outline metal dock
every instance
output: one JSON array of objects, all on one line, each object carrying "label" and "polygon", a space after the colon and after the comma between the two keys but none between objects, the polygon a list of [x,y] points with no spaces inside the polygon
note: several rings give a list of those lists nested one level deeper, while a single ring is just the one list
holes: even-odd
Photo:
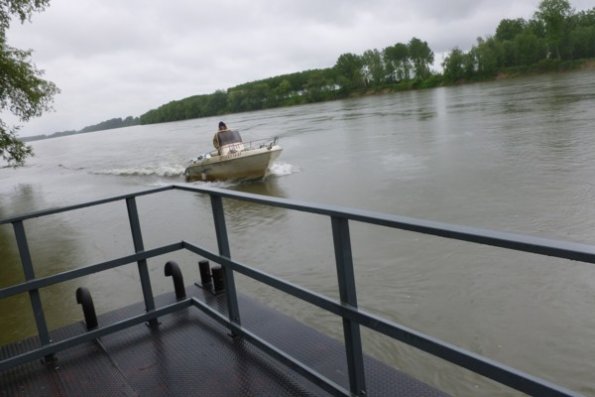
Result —
[{"label": "metal dock", "polygon": [[[56,360],[41,364],[37,360],[2,373],[0,385],[1,396],[266,396],[323,396],[332,394],[274,360],[243,338],[230,336],[229,330],[191,305],[183,309],[159,318],[159,325],[153,328],[145,322],[60,352]],[[240,296],[239,305],[246,327],[302,362],[307,363],[315,370],[328,376],[328,380],[343,388],[348,388],[348,371],[342,344],[306,326],[247,297]],[[376,396],[401,395],[440,396],[444,394],[367,356],[364,360],[369,387],[367,395]],[[226,303],[223,295],[216,296],[192,285],[187,290],[188,295],[224,312]],[[98,317],[99,325],[119,322],[144,311],[144,305],[138,304]],[[19,343],[5,346],[0,350],[1,358],[22,353],[40,345],[36,337]],[[52,340],[63,340],[86,332],[85,325],[80,323],[52,332]],[[174,294],[157,297],[156,302],[161,306],[177,304]]]},{"label": "metal dock", "polygon": [[[328,395],[361,396],[441,396],[445,394],[366,356],[363,352],[360,331],[363,327],[404,343],[529,395],[544,396],[575,396],[574,392],[392,322],[358,308],[349,226],[352,221],[537,254],[595,263],[595,249],[591,246],[425,221],[385,214],[318,205],[225,190],[175,185],[0,220],[0,224],[12,224],[26,281],[0,288],[0,299],[24,293],[28,294],[37,329],[36,337],[0,348],[0,396],[76,396],[80,395],[167,396],[205,395],[214,396],[311,396]],[[338,301],[260,271],[246,264],[232,260],[224,213],[224,200],[240,200],[314,214],[329,218],[332,230],[339,294]],[[24,225],[30,219],[114,202],[124,202],[127,210],[134,249],[131,254],[44,277],[36,277]],[[161,193],[170,189],[210,196],[218,253],[183,240],[145,251],[136,201],[136,197]],[[136,262],[144,302],[97,317],[90,292],[84,288],[77,288],[76,299],[82,306],[86,322],[50,331],[46,321],[40,289],[125,265]],[[255,301],[236,290],[234,278],[236,272],[335,315],[341,319],[344,341],[337,341]],[[173,278],[174,292],[154,297],[146,260],[182,250],[195,254],[200,261],[200,287],[186,284],[177,263],[166,262],[163,275]]]}]

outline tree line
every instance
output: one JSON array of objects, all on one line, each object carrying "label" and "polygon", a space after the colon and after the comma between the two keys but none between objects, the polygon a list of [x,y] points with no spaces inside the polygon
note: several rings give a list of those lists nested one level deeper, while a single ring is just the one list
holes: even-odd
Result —
[{"label": "tree line", "polygon": [[502,72],[522,72],[527,70],[544,71],[555,69],[571,61],[595,57],[595,8],[577,13],[572,9],[569,2],[564,0],[544,0],[540,4],[532,19],[505,19],[500,22],[494,35],[486,38],[478,38],[476,43],[469,51],[465,52],[457,48],[453,49],[443,62],[443,80],[448,83],[467,80],[478,80],[492,78]]},{"label": "tree line", "polygon": [[567,0],[542,0],[532,19],[505,19],[500,22],[494,35],[476,39],[477,43],[467,52],[457,48],[452,49],[445,57],[442,63],[443,70],[440,74],[431,69],[435,56],[427,42],[415,37],[406,43],[397,43],[381,50],[375,49],[366,50],[363,54],[345,53],[340,55],[333,67],[292,73],[238,85],[225,91],[219,90],[211,94],[194,96],[165,104],[140,116],[141,124],[156,123],[324,101],[371,93],[433,87],[471,81],[491,79],[502,73],[515,73],[531,71],[549,71],[572,66],[572,61],[595,57],[595,8],[576,13]]},{"label": "tree line", "polygon": [[137,117],[129,116],[123,119],[121,118],[113,118],[94,125],[87,126],[79,130],[71,130],[56,132],[49,134],[42,134],[33,136],[25,137],[21,140],[26,141],[30,141],[46,139],[83,133],[106,130],[131,126],[140,124],[140,119]]},{"label": "tree line", "polygon": [[434,55],[427,42],[414,37],[406,44],[398,43],[381,51],[375,49],[366,51],[361,55],[346,53],[339,56],[335,65],[330,68],[310,70],[278,76],[239,85],[225,91],[219,90],[211,94],[193,96],[180,100],[173,101],[147,112],[139,117],[141,124],[147,124],[181,120],[209,116],[318,102],[342,98],[388,87],[404,86],[404,88],[436,86],[441,81],[431,72],[430,68],[434,60]]}]

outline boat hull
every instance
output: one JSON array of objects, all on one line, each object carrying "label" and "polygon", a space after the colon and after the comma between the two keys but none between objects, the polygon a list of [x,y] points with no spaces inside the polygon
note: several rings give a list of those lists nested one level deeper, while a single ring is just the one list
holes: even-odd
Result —
[{"label": "boat hull", "polygon": [[204,159],[193,161],[186,169],[184,173],[187,181],[207,181],[230,180],[248,180],[264,178],[267,174],[270,166],[273,161],[278,158],[282,150],[280,146],[274,145],[275,146],[246,150],[239,152],[213,156]]}]

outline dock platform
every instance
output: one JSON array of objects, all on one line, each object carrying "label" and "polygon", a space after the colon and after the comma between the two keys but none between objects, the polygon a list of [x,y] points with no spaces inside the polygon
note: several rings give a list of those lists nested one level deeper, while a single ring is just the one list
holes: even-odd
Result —
[{"label": "dock platform", "polygon": [[[268,197],[216,188],[171,185],[59,208],[53,208],[0,220],[0,225],[12,224],[25,280],[0,288],[0,299],[28,293],[38,336],[0,348],[0,397],[17,396],[273,396],[442,396],[441,392],[365,355],[360,329],[364,328],[424,352],[527,395],[568,397],[581,395],[576,392],[396,323],[358,307],[354,257],[351,248],[350,222],[355,222],[527,253],[595,264],[595,246],[408,218],[396,215],[307,203],[282,198]],[[320,216],[330,221],[339,299],[328,297],[259,270],[256,265],[232,260],[232,248],[227,231],[225,203],[234,200]],[[100,263],[72,264],[71,269],[37,278],[25,227],[31,219],[108,204],[125,203],[132,243],[129,254],[114,259],[108,251]],[[135,263],[144,302],[96,317],[89,290],[83,286],[76,288],[76,299],[82,306],[86,321],[53,331],[48,329],[40,290],[41,289]],[[217,250],[204,246],[205,241],[194,242],[183,240],[145,249],[136,198],[173,191],[209,196]],[[343,339],[334,339],[262,304],[236,290],[235,275],[241,275],[322,310],[342,323]],[[164,264],[163,275],[173,280],[175,293],[153,297],[148,260],[174,252],[193,253],[198,262],[201,284],[214,287],[208,291],[195,285],[186,288],[179,266],[172,260]],[[213,294],[225,290],[224,295]]]},{"label": "dock platform", "polygon": [[[245,340],[231,336],[229,330],[193,306],[161,317],[157,328],[152,328],[146,324],[140,324],[57,353],[56,362],[42,363],[34,361],[0,373],[0,396],[258,396],[324,396],[328,393],[294,371],[276,361]],[[244,326],[318,371],[337,384],[349,389],[348,372],[343,344],[301,323],[246,296],[240,295],[239,300]],[[363,357],[369,396],[445,396],[445,394],[370,357]],[[97,317],[100,325],[113,323],[144,311],[143,304],[136,304]],[[216,296],[194,285],[187,288],[187,294],[223,311],[225,307],[225,296]],[[0,360],[40,346],[37,337],[0,348]],[[86,332],[85,324],[81,322],[51,332],[52,340],[61,340]],[[175,301],[174,293],[157,296],[155,301],[164,306]]]}]

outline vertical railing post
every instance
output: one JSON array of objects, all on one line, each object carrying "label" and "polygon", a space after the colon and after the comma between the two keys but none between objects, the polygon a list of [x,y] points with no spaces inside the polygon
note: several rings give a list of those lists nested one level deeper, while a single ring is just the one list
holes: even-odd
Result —
[{"label": "vertical railing post", "polygon": [[[135,198],[136,197],[127,197],[126,201],[133,241],[134,247],[136,253],[144,251],[144,247],[141,230]],[[137,262],[146,310],[148,312],[155,310],[155,305],[147,263],[146,259],[141,259]],[[157,319],[153,319],[149,321],[149,325],[153,327],[158,325]]]},{"label": "vertical railing post", "polygon": [[[341,304],[357,308],[357,299],[348,222],[347,218],[332,217],[331,219],[338,280]],[[362,348],[359,324],[349,319],[343,318],[343,327],[347,358],[350,386],[350,390],[352,394],[362,396],[366,394],[366,390]]]},{"label": "vertical railing post", "polygon": [[[219,254],[224,257],[231,259],[229,243],[226,227],[222,200],[221,196],[211,195],[211,202]],[[240,316],[234,279],[233,270],[223,265],[224,284],[227,301],[228,312],[229,320],[237,326],[241,326]],[[231,332],[232,336],[237,336],[232,327]]]},{"label": "vertical railing post", "polygon": [[[35,275],[24,227],[23,223],[21,220],[13,222],[13,226],[25,278],[27,281],[35,279]],[[29,293],[30,300],[38,333],[42,346],[50,344],[51,341],[46,321],[40,296],[38,289],[31,289]],[[52,361],[56,358],[52,354],[45,357],[46,361]]]}]

